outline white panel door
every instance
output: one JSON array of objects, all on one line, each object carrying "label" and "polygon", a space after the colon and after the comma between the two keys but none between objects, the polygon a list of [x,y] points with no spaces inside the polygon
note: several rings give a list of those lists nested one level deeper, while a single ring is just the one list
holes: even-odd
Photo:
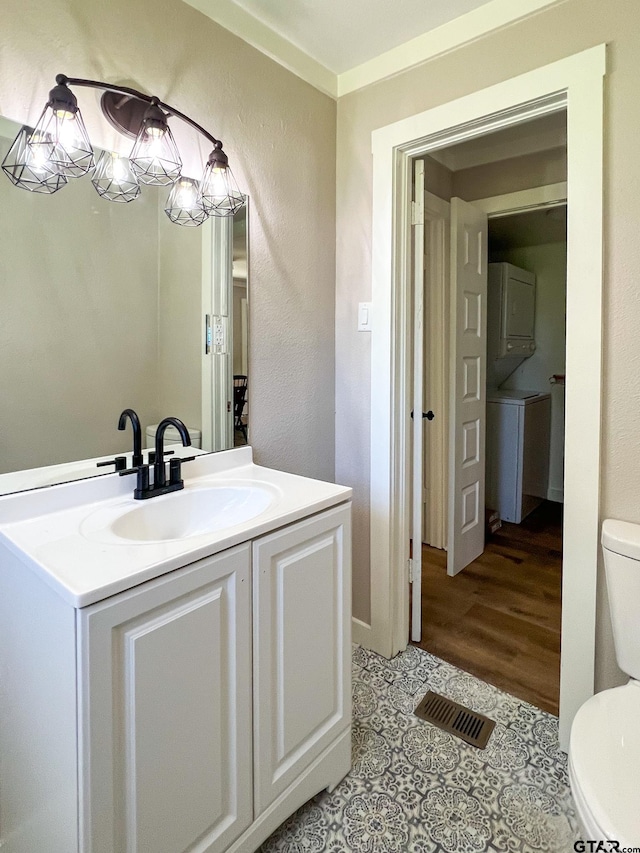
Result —
[{"label": "white panel door", "polygon": [[252,821],[251,754],[250,545],[243,545],[79,611],[81,790],[80,826],[81,850],[99,853],[222,853]]},{"label": "white panel door", "polygon": [[256,818],[351,723],[350,666],[350,601],[351,591],[350,568],[350,508],[348,504],[285,528],[258,540],[253,543],[254,648],[254,807]]},{"label": "white panel door", "polygon": [[448,575],[455,575],[481,554],[484,548],[486,390],[486,320],[488,231],[486,214],[458,198],[451,198],[451,281],[450,396],[449,489],[449,515],[447,569]]}]

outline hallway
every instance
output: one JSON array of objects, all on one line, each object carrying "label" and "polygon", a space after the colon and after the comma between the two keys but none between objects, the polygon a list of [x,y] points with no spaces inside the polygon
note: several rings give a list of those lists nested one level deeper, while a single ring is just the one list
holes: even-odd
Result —
[{"label": "hallway", "polygon": [[446,576],[446,551],[423,546],[422,607],[422,639],[418,646],[517,697],[553,714],[558,715],[560,650],[562,553],[562,504],[545,502],[519,525],[504,523],[502,528],[487,539],[484,554],[454,578]]}]

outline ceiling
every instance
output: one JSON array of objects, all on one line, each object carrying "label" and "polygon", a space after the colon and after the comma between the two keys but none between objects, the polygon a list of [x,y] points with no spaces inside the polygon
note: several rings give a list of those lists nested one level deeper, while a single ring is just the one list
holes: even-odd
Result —
[{"label": "ceiling", "polygon": [[336,98],[462,45],[564,0],[183,0],[315,86]]},{"label": "ceiling", "polygon": [[232,0],[237,4],[334,73],[340,74],[412,39],[486,4],[490,0],[268,0]]}]

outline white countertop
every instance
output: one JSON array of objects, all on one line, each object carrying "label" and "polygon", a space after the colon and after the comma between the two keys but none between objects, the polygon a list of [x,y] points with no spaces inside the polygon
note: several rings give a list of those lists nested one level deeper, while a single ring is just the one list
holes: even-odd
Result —
[{"label": "white countertop", "polygon": [[[250,446],[199,457],[183,466],[185,487],[233,484],[263,486],[276,496],[272,504],[260,514],[248,521],[218,531],[202,533],[182,539],[154,542],[134,542],[127,540],[98,540],[83,533],[83,523],[91,514],[112,508],[135,508],[144,503],[133,499],[135,475],[101,477],[0,497],[0,562],[3,548],[8,549],[74,607],[81,608],[205,557],[269,532],[277,528],[350,499],[353,492],[350,488],[294,475],[254,465]],[[176,498],[177,493],[151,498],[153,502]]]}]

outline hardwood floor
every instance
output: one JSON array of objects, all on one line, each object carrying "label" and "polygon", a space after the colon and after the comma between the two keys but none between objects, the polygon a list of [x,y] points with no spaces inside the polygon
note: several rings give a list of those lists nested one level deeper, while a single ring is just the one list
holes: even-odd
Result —
[{"label": "hardwood floor", "polygon": [[497,533],[488,538],[484,554],[454,578],[446,575],[446,552],[423,545],[422,610],[422,639],[418,646],[490,683],[553,714],[558,715],[560,655],[562,536],[562,505],[546,501],[519,525],[505,523]]}]

